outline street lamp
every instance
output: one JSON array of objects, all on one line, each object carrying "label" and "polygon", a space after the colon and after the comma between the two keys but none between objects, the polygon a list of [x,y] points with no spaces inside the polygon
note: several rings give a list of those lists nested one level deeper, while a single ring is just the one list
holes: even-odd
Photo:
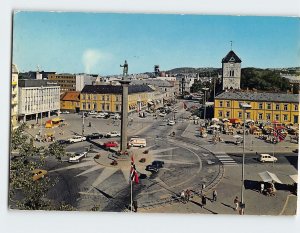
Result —
[{"label": "street lamp", "polygon": [[205,88],[207,87],[201,89],[204,91],[204,122],[205,124],[206,116],[206,92],[207,90],[208,92],[209,88]]},{"label": "street lamp", "polygon": [[246,121],[245,117],[246,111],[247,110],[251,109],[251,105],[244,103],[240,103],[239,107],[242,109],[243,109],[243,149],[242,166],[242,176],[241,193],[241,207],[240,205],[241,211],[241,213],[242,215],[245,207],[244,200],[244,173],[245,155],[245,119]]}]

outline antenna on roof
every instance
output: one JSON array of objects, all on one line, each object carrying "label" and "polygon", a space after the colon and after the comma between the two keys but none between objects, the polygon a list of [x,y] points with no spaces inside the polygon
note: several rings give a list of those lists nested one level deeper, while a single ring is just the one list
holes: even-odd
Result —
[{"label": "antenna on roof", "polygon": [[232,51],[232,46],[233,42],[231,39],[230,43],[231,45],[231,49]]}]

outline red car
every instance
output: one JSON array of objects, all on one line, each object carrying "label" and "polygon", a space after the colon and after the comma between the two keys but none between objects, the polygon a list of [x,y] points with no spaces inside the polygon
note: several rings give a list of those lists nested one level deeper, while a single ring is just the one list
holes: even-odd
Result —
[{"label": "red car", "polygon": [[104,147],[108,148],[113,147],[118,147],[118,143],[114,141],[109,141],[104,143]]}]

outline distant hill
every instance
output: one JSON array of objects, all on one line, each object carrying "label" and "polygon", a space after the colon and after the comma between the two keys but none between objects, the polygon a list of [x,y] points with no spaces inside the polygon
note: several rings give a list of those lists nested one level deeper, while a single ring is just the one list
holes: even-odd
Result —
[{"label": "distant hill", "polygon": [[180,74],[190,74],[195,73],[199,74],[200,77],[209,76],[214,76],[221,72],[221,68],[217,68],[209,67],[201,68],[183,67],[179,67],[181,68],[176,68],[166,71],[166,73],[171,75]]}]

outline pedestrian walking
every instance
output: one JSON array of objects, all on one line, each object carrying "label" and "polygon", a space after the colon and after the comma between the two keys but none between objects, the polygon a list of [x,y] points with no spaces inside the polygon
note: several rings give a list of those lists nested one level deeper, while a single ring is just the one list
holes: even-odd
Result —
[{"label": "pedestrian walking", "polygon": [[217,201],[217,191],[215,189],[213,192],[213,198],[212,198],[214,202]]},{"label": "pedestrian walking", "polygon": [[236,196],[234,200],[235,207],[234,210],[237,211],[238,209],[239,204],[239,200],[237,196]]},{"label": "pedestrian walking", "polygon": [[203,183],[201,187],[202,191],[203,192],[206,186],[205,187],[205,183]]},{"label": "pedestrian walking", "polygon": [[185,203],[185,191],[183,190],[180,195],[182,202]]},{"label": "pedestrian walking", "polygon": [[186,198],[187,202],[189,202],[191,194],[191,192],[188,188],[186,191]]},{"label": "pedestrian walking", "polygon": [[264,184],[265,183],[261,182],[260,189],[260,193],[263,193],[264,191]]},{"label": "pedestrian walking", "polygon": [[133,201],[134,212],[137,212],[138,208],[138,205],[136,200]]},{"label": "pedestrian walking", "polygon": [[202,197],[202,209],[206,204],[206,196],[204,194]]}]

